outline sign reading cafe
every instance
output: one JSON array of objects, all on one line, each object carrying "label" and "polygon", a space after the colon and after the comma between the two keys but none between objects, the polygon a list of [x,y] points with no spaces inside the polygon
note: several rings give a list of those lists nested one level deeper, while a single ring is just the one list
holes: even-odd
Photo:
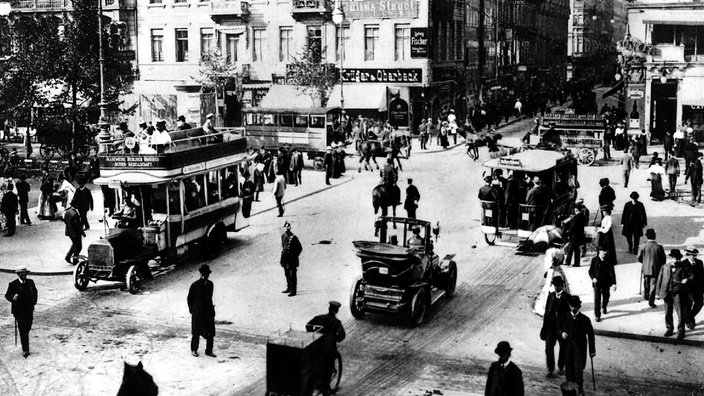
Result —
[{"label": "sign reading cafe", "polygon": [[418,68],[405,69],[360,69],[354,68],[350,69],[346,68],[342,70],[342,76],[343,82],[355,82],[378,83],[422,83],[422,70]]},{"label": "sign reading cafe", "polygon": [[343,0],[341,1],[345,16],[349,20],[385,18],[417,18],[418,14],[417,0]]}]

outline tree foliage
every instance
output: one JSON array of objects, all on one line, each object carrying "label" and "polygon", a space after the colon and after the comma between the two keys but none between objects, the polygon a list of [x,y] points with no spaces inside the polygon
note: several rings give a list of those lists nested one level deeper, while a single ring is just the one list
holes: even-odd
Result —
[{"label": "tree foliage", "polygon": [[292,63],[287,71],[287,80],[292,84],[296,85],[304,92],[310,96],[313,100],[320,99],[322,104],[325,104],[330,91],[335,84],[339,81],[339,71],[333,64],[324,62],[321,53],[320,45],[310,45],[310,42],[305,45],[302,52],[298,57],[294,57]]},{"label": "tree foliage", "polygon": [[208,52],[199,63],[199,75],[192,77],[195,81],[202,85],[205,90],[210,91],[220,92],[226,81],[230,78],[236,78],[236,65],[228,61],[222,54],[220,50],[216,49]]}]

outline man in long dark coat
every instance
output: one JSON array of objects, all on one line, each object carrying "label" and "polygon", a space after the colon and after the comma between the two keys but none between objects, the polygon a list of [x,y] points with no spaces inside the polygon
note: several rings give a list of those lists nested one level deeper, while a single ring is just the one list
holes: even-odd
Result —
[{"label": "man in long dark coat", "polygon": [[559,343],[558,366],[558,374],[563,375],[565,366],[564,357],[564,349],[558,330],[559,319],[562,315],[570,312],[568,301],[570,294],[564,291],[564,279],[560,276],[554,276],[552,281],[555,291],[549,293],[547,298],[545,312],[543,316],[543,324],[540,333],[540,337],[545,343],[546,362],[548,371],[547,378],[554,378],[555,361],[554,348],[556,343]]},{"label": "man in long dark coat", "polygon": [[567,224],[566,227],[567,234],[569,238],[569,243],[566,252],[566,259],[565,264],[568,266],[572,265],[572,258],[574,255],[574,267],[579,267],[581,264],[580,254],[582,245],[584,245],[584,229],[588,221],[584,216],[584,214],[579,206],[575,205],[573,209],[574,214]]},{"label": "man in long dark coat", "polygon": [[191,351],[193,356],[198,357],[198,353],[199,341],[201,336],[206,339],[206,347],[205,352],[206,356],[217,357],[213,352],[213,345],[215,333],[215,312],[212,299],[214,286],[212,281],[208,280],[211,271],[208,265],[203,265],[198,269],[202,277],[190,286],[187,301],[189,312],[192,316],[192,328]]},{"label": "man in long dark coat", "polygon": [[79,186],[74,195],[72,202],[70,203],[73,207],[77,209],[81,216],[81,218],[85,230],[90,228],[87,218],[87,212],[93,210],[93,200],[92,195],[90,191],[86,186],[86,180],[85,176],[81,175],[76,179]]},{"label": "man in long dark coat", "polygon": [[510,173],[506,184],[505,193],[505,201],[506,225],[511,228],[517,228],[518,219],[519,213],[518,214],[519,205],[525,203],[525,199],[527,194],[527,186],[523,178],[523,173],[515,171]]},{"label": "man in long dark coat", "polygon": [[414,219],[416,218],[416,210],[418,206],[418,202],[420,199],[420,194],[416,186],[412,184],[413,182],[413,178],[408,178],[408,186],[406,189],[406,195],[404,203],[404,208],[407,212],[408,217]]},{"label": "man in long dark coat", "polygon": [[624,206],[621,222],[622,226],[622,234],[626,237],[629,247],[629,253],[636,254],[639,246],[639,242],[640,238],[643,234],[643,229],[647,224],[647,218],[645,209],[643,204],[638,200],[639,194],[634,191],[630,195],[631,201],[627,202]]},{"label": "man in long dark coat", "polygon": [[29,346],[29,333],[32,327],[34,306],[36,305],[38,297],[37,290],[33,281],[27,278],[28,271],[26,267],[22,265],[17,268],[16,273],[19,278],[9,283],[5,297],[11,304],[11,312],[15,319],[17,327],[19,331],[23,354],[25,358],[30,355]]},{"label": "man in long dark coat", "polygon": [[645,243],[639,247],[638,254],[638,261],[642,263],[642,267],[644,299],[648,301],[651,308],[655,308],[656,282],[661,268],[666,262],[666,255],[663,246],[655,242],[656,236],[655,230],[651,228],[646,230],[645,235],[647,239]]},{"label": "man in long dark coat", "polygon": [[607,314],[607,309],[610,296],[610,289],[613,285],[613,290],[616,291],[616,279],[613,261],[606,259],[607,252],[604,248],[599,248],[597,256],[593,257],[589,269],[589,273],[592,283],[594,295],[594,310],[596,321],[600,323],[601,313]]},{"label": "man in long dark coat", "polygon": [[571,296],[568,300],[570,308],[570,312],[561,316],[559,323],[558,330],[565,346],[565,354],[566,380],[577,384],[579,395],[584,395],[583,382],[583,374],[587,359],[587,348],[592,359],[596,354],[594,332],[590,319],[580,312],[581,304],[581,299],[577,296]]},{"label": "man in long dark coat", "polygon": [[7,190],[3,195],[2,200],[0,203],[0,212],[6,217],[6,221],[7,231],[4,237],[10,237],[14,235],[16,228],[16,220],[18,208],[18,197],[13,191],[14,186],[10,181],[7,185]]},{"label": "man in long dark coat", "polygon": [[325,154],[324,153],[323,163],[325,170],[325,181],[326,185],[330,185],[330,178],[333,176],[334,160],[331,146],[327,146]]},{"label": "man in long dark coat", "polygon": [[615,192],[611,186],[610,187],[610,182],[608,178],[602,178],[599,182],[601,189],[599,196],[599,208],[605,205],[609,205],[613,206],[613,202],[615,201],[616,197]]},{"label": "man in long dark coat", "polygon": [[698,153],[697,158],[690,163],[685,172],[685,185],[688,179],[691,180],[692,202],[701,203],[701,192],[702,182],[704,181],[703,172],[703,167],[701,161],[702,153]]},{"label": "man in long dark coat", "polygon": [[302,247],[300,242],[296,235],[291,232],[291,224],[287,221],[284,225],[285,232],[281,237],[282,247],[280,263],[285,272],[287,287],[282,293],[288,293],[289,296],[295,296],[297,292],[297,269],[299,265],[299,256],[302,251]]},{"label": "man in long dark coat", "polygon": [[75,259],[80,253],[82,249],[82,239],[85,235],[83,228],[83,221],[81,220],[81,216],[77,209],[70,205],[65,211],[63,220],[65,224],[65,236],[69,237],[71,241],[71,245],[65,257],[65,261],[71,264],[75,263]]},{"label": "man in long dark coat", "polygon": [[693,246],[691,246],[686,249],[685,253],[690,264],[693,276],[692,280],[690,283],[691,306],[689,312],[689,318],[687,323],[687,327],[692,330],[695,329],[696,323],[696,316],[701,311],[704,306],[704,263],[697,258],[699,251]]},{"label": "man in long dark coat", "polygon": [[26,180],[26,176],[27,175],[23,174],[18,178],[21,179],[17,182],[16,187],[19,205],[20,207],[20,224],[24,224],[31,225],[31,221],[28,214],[27,209],[29,199],[28,195],[31,188],[29,184]]},{"label": "man in long dark coat", "polygon": [[499,357],[498,361],[492,363],[489,369],[485,391],[485,396],[524,396],[524,385],[521,371],[510,359],[512,349],[510,345],[507,341],[500,341],[496,347],[495,352]]},{"label": "man in long dark coat", "polygon": [[322,357],[323,361],[325,384],[329,384],[334,368],[334,362],[338,353],[337,344],[345,339],[346,335],[344,328],[340,320],[336,316],[341,305],[338,301],[329,301],[328,313],[316,316],[306,324],[306,330],[310,332],[320,332],[322,335]]},{"label": "man in long dark coat", "polygon": [[690,263],[686,261],[682,261],[682,255],[679,249],[672,249],[669,256],[674,258],[674,262],[663,265],[659,274],[656,286],[657,294],[665,303],[665,319],[667,331],[663,336],[668,337],[674,335],[673,311],[677,313],[678,319],[678,339],[682,340],[685,336],[685,325],[689,318],[689,283],[693,281],[693,275]]}]

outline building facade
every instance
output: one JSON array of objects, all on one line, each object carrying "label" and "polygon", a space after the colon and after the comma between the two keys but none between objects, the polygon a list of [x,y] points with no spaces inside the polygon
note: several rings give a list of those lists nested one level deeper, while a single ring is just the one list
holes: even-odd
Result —
[{"label": "building facade", "polygon": [[[200,122],[209,109],[198,82],[200,60],[212,49],[218,49],[226,59],[236,65],[236,84],[218,94],[218,109],[225,125],[239,125],[238,113],[242,107],[257,106],[272,84],[286,84],[287,65],[301,54],[306,45],[315,46],[324,61],[339,67],[341,60],[345,110],[385,117],[390,98],[401,98],[407,102],[410,114],[428,116],[459,105],[463,97],[465,24],[464,2],[452,0],[421,2],[414,0],[342,0],[340,4],[345,16],[341,28],[331,21],[336,3],[323,0],[211,0],[150,0],[138,3],[138,52],[140,79],[134,86],[143,119],[159,117],[171,119],[183,114],[192,123]],[[339,84],[330,93],[328,106],[337,106],[340,100]],[[421,121],[410,116],[409,125]]]},{"label": "building facade", "polygon": [[695,130],[695,137],[700,141],[704,140],[704,97],[701,93],[704,82],[704,4],[695,0],[682,1],[645,0],[628,3],[628,34],[618,47],[620,59],[623,69],[627,102],[627,112],[634,115],[632,120],[635,127],[636,121],[634,110],[638,113],[640,122],[637,126],[649,132],[653,141],[661,141],[667,131],[672,132],[681,125],[688,124]]}]

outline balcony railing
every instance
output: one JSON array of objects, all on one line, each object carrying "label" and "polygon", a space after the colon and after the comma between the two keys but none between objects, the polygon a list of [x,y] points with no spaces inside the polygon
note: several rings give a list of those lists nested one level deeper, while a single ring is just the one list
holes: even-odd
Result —
[{"label": "balcony railing", "polygon": [[244,18],[248,17],[250,13],[249,8],[249,2],[240,0],[212,0],[211,3],[211,16],[227,16],[225,15],[238,16]]},{"label": "balcony railing", "polygon": [[16,0],[11,3],[13,9],[20,11],[25,10],[49,11],[56,10],[73,9],[73,2],[70,0]]},{"label": "balcony railing", "polygon": [[293,0],[292,7],[292,13],[295,17],[295,15],[309,14],[314,13],[323,14],[331,11],[327,0]]}]

